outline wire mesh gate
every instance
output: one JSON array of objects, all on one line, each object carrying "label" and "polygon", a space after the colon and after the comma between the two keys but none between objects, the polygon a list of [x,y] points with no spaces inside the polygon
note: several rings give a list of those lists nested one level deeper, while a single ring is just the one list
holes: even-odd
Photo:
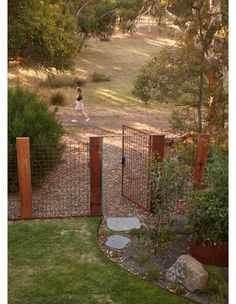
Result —
[{"label": "wire mesh gate", "polygon": [[150,196],[149,175],[148,171],[149,169],[149,160],[151,149],[151,136],[144,132],[124,125],[122,132],[122,191],[122,196],[145,210],[150,211],[150,204],[151,200]]}]

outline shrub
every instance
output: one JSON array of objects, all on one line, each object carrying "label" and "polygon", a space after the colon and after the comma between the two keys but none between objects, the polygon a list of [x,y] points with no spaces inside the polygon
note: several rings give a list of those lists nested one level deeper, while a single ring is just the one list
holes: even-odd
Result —
[{"label": "shrub", "polygon": [[226,152],[220,148],[215,147],[210,151],[208,161],[205,167],[205,179],[206,189],[200,190],[195,190],[193,193],[193,197],[191,203],[191,208],[189,214],[190,223],[190,228],[194,239],[209,245],[220,245],[228,241],[228,156]]},{"label": "shrub", "polygon": [[155,245],[155,251],[162,246],[163,243],[171,238],[171,234],[169,233],[167,228],[169,227],[173,220],[173,213],[175,205],[179,200],[187,199],[190,195],[190,192],[192,185],[188,178],[189,171],[189,167],[182,164],[177,157],[173,157],[167,156],[163,161],[159,161],[154,157],[151,158],[150,170],[151,190],[151,199],[154,205],[155,209],[154,211],[157,215],[156,230],[153,236],[153,242]]},{"label": "shrub", "polygon": [[82,86],[85,84],[86,80],[85,78],[80,78],[75,75],[66,73],[59,73],[57,74],[51,73],[49,74],[48,74],[46,79],[41,81],[40,84],[41,87],[50,88],[72,87]]},{"label": "shrub", "polygon": [[110,81],[110,76],[108,76],[103,73],[98,71],[94,71],[94,73],[92,75],[92,81],[95,82],[105,82]]},{"label": "shrub", "polygon": [[65,97],[61,92],[57,92],[53,94],[52,94],[50,98],[50,104],[53,105],[57,106],[61,106],[65,105]]},{"label": "shrub", "polygon": [[63,145],[60,143],[60,139],[63,133],[63,128],[57,121],[54,114],[48,110],[46,103],[41,102],[36,95],[18,86],[13,89],[8,89],[8,140],[9,148],[8,152],[9,160],[8,167],[10,171],[9,174],[9,190],[11,193],[11,189],[17,190],[17,178],[11,180],[10,176],[17,176],[17,171],[15,159],[15,145],[16,137],[30,137],[30,145],[42,145],[44,148],[37,153],[31,159],[32,184],[37,185],[43,180],[44,176],[43,172],[39,172],[40,163],[48,160],[50,154],[50,162],[48,167],[49,171],[60,162],[63,149]]},{"label": "shrub", "polygon": [[185,164],[191,166],[189,167],[193,168],[196,161],[197,143],[197,136],[196,138],[192,138],[192,142],[177,141],[174,143],[174,147],[176,154],[180,160],[184,162]]},{"label": "shrub", "polygon": [[188,191],[191,187],[191,183],[188,179],[189,168],[181,163],[178,157],[167,156],[163,161],[159,161],[152,157],[151,162],[150,174],[151,180],[151,196],[155,206],[155,212],[161,216],[166,216],[167,223],[171,221],[171,215],[175,204],[179,199],[183,199],[189,195]]}]

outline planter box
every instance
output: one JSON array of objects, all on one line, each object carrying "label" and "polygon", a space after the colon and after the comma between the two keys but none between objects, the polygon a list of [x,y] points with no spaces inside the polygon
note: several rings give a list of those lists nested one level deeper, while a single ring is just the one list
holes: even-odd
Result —
[{"label": "planter box", "polygon": [[212,265],[222,267],[228,267],[228,243],[224,244],[220,246],[212,246],[204,245],[201,243],[193,241],[191,241],[190,246],[190,254],[195,258],[201,262],[207,265]]}]

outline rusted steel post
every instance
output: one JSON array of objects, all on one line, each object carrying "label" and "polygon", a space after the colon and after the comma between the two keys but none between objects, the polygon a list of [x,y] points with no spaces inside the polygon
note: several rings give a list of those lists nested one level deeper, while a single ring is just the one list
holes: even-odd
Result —
[{"label": "rusted steel post", "polygon": [[155,157],[158,160],[162,161],[164,157],[164,149],[165,135],[151,135],[151,152]]},{"label": "rusted steel post", "polygon": [[[164,149],[165,135],[150,135],[150,150],[151,154],[155,157],[157,161],[163,161],[164,157]],[[150,203],[150,212],[153,213],[155,209],[155,205],[151,198]],[[151,188],[151,185],[150,186]]]},{"label": "rusted steel post", "polygon": [[206,134],[199,134],[198,137],[197,153],[195,166],[194,179],[195,182],[194,189],[204,189],[204,187],[205,187],[203,183],[204,181],[204,164],[206,163],[208,155],[208,148],[210,136]]},{"label": "rusted steel post", "polygon": [[31,219],[32,217],[32,197],[31,178],[30,155],[29,137],[22,138],[18,137],[16,140],[17,158],[18,176],[19,184],[20,200],[21,218],[24,219]]},{"label": "rusted steel post", "polygon": [[91,192],[90,199],[90,215],[93,216],[97,216],[102,215],[102,161],[103,141],[103,137],[91,137],[90,140],[90,194]]}]

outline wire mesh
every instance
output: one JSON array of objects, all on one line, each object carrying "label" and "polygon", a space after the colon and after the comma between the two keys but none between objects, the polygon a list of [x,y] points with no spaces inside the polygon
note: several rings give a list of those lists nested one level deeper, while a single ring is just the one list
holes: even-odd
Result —
[{"label": "wire mesh", "polygon": [[134,129],[124,125],[123,130],[123,147],[122,160],[123,164],[122,177],[122,195],[126,198],[140,207],[146,210],[150,210],[150,198],[149,175],[149,167],[150,145],[150,136],[144,132],[139,130]]},{"label": "wire mesh", "polygon": [[20,202],[19,198],[18,181],[17,159],[16,152],[16,145],[9,145],[8,148],[8,218],[11,219],[19,219],[20,217]]},{"label": "wire mesh", "polygon": [[[49,145],[39,145],[31,144],[30,149],[31,176],[32,188],[32,210],[33,218],[43,218],[64,217],[89,215],[90,211],[89,205],[90,199],[89,144],[81,144],[71,144],[57,147]],[[11,219],[20,218],[15,213],[11,212],[10,217]],[[14,205],[12,201],[10,205]]]}]

